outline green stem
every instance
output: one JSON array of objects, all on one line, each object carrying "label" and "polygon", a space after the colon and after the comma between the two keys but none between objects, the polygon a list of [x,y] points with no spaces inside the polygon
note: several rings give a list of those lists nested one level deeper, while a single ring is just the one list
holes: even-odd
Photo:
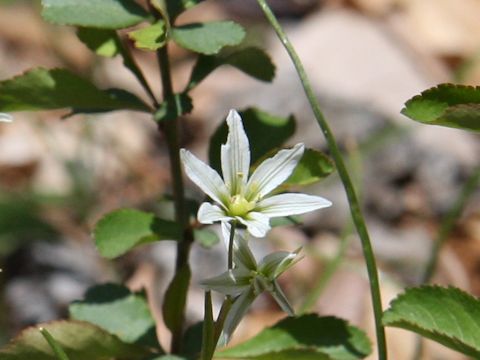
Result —
[{"label": "green stem", "polygon": [[[185,267],[189,267],[189,256],[191,245],[193,242],[193,234],[191,230],[188,226],[188,220],[185,197],[181,163],[180,156],[180,150],[178,128],[178,119],[175,119],[159,124],[159,131],[164,132],[169,152],[170,168],[173,190],[176,222],[180,225],[183,237],[177,242],[177,253],[175,269],[175,275],[182,271]],[[167,46],[163,46],[157,53],[160,69],[164,99],[171,98],[173,95],[170,66]],[[181,347],[183,329],[180,329],[172,334],[171,347],[171,353],[180,353]],[[179,315],[181,318],[179,322],[182,323],[185,316],[185,308],[183,308]]]},{"label": "green stem", "polygon": [[[222,331],[225,320],[229,312],[233,302],[231,296],[226,296],[221,308],[219,314],[215,323],[214,342],[215,346],[217,344]],[[234,236],[236,228],[236,223],[237,222],[233,221],[229,224],[231,225],[229,241],[228,246],[228,255],[227,264],[228,270],[232,270],[234,266],[233,258],[234,240]]]},{"label": "green stem", "polygon": [[480,165],[478,165],[463,186],[457,199],[443,221],[440,228],[433,246],[427,266],[422,278],[422,283],[426,283],[430,282],[435,272],[438,262],[440,252],[444,244],[458,219],[462,213],[466,203],[471,194],[475,191],[480,180]]},{"label": "green stem", "polygon": [[121,56],[122,56],[125,67],[129,69],[137,79],[151,100],[155,107],[158,107],[158,102],[152,90],[147,81],[140,68],[133,57],[130,51],[117,34],[117,36],[115,40],[120,51]]},{"label": "green stem", "polygon": [[385,331],[382,322],[382,308],[380,288],[375,257],[373,252],[369,235],[353,185],[345,165],[342,156],[335,139],[323,114],[320,107],[300,59],[295,50],[278,21],[265,0],[257,0],[266,17],[272,26],[293,62],[300,79],[305,92],[318,124],[326,139],[332,156],[336,165],[338,172],[344,186],[350,207],[351,215],[361,241],[368,274],[374,315],[377,341],[378,358],[382,360],[387,360],[387,352],[385,335]]},{"label": "green stem", "polygon": [[228,266],[228,270],[232,270],[234,265],[233,260],[234,239],[234,235],[236,227],[236,223],[237,222],[233,221],[230,223],[231,227],[230,236],[228,246],[228,262],[227,260]]}]

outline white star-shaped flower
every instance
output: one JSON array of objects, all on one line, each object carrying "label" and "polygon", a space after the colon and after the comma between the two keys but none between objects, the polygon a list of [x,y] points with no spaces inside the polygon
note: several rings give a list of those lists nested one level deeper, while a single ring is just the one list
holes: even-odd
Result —
[{"label": "white star-shaped flower", "polygon": [[0,113],[0,122],[11,122],[13,121],[13,117],[11,115],[4,113]]},{"label": "white star-shaped flower", "polygon": [[206,202],[202,203],[197,216],[200,223],[211,224],[215,222],[229,222],[235,220],[246,226],[249,233],[256,237],[263,237],[270,229],[270,218],[302,214],[311,211],[331,206],[331,202],[321,197],[295,193],[289,193],[274,195],[269,195],[291,175],[303,155],[304,146],[301,142],[290,149],[282,150],[272,157],[262,162],[249,177],[250,159],[249,142],[243,127],[241,117],[235,110],[231,110],[228,115],[227,120],[229,131],[226,144],[221,146],[221,163],[223,178],[213,169],[183,148],[180,153],[186,173],[190,179],[212,199],[217,205]]}]

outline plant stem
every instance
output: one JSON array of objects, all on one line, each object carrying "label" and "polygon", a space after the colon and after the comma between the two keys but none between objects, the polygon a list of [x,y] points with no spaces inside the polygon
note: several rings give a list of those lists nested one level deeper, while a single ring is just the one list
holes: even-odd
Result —
[{"label": "plant stem", "polygon": [[377,341],[378,358],[382,360],[387,360],[387,352],[384,325],[382,323],[382,307],[380,290],[376,262],[367,228],[364,220],[356,193],[340,152],[334,136],[321,110],[304,68],[299,57],[278,21],[265,0],[257,0],[266,17],[272,26],[294,64],[305,92],[318,124],[326,139],[332,156],[336,165],[338,172],[344,186],[350,207],[351,215],[361,241],[368,274],[374,315]]},{"label": "plant stem", "polygon": [[228,270],[232,270],[234,265],[233,262],[233,257],[234,239],[234,235],[236,227],[236,223],[237,222],[233,221],[229,224],[231,225],[230,236],[228,246],[228,262],[227,260],[228,266]]},{"label": "plant stem", "polygon": [[117,33],[117,35],[115,40],[118,47],[124,63],[125,67],[130,70],[137,79],[151,100],[154,106],[158,108],[158,103],[156,98],[140,68],[136,62],[127,46],[123,42]]},{"label": "plant stem", "polygon": [[[159,124],[159,130],[165,134],[169,153],[171,177],[172,181],[176,222],[180,225],[182,236],[177,245],[177,254],[175,268],[175,274],[177,274],[184,268],[189,266],[189,256],[191,245],[193,242],[193,234],[191,230],[188,226],[188,221],[180,156],[179,136],[178,131],[178,119],[173,119]],[[160,69],[164,100],[173,97],[173,91],[167,45],[157,51],[157,53]],[[172,353],[179,353],[181,349],[182,335],[183,331],[180,329],[172,333],[171,348]],[[185,313],[185,307],[179,315],[183,323]]]},{"label": "plant stem", "polygon": [[430,258],[427,264],[426,269],[421,281],[423,283],[427,283],[431,281],[437,266],[439,257],[440,251],[452,230],[455,224],[462,213],[468,199],[477,187],[480,180],[480,165],[478,165],[462,187],[458,197],[444,219],[443,220],[435,241],[430,256]]}]

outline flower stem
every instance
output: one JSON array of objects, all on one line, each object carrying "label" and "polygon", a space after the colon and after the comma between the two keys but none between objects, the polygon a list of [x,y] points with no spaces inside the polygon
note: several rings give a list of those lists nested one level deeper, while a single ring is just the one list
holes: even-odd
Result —
[{"label": "flower stem", "polygon": [[376,262],[368,232],[361,210],[357,196],[334,136],[320,108],[320,107],[301,61],[292,44],[265,0],[256,0],[285,48],[295,67],[305,92],[318,124],[327,141],[330,151],[335,163],[340,177],[344,186],[350,207],[351,215],[361,241],[368,274],[374,315],[377,341],[378,357],[381,360],[387,360],[387,352],[385,335],[385,331],[382,322],[382,307],[380,290]]},{"label": "flower stem", "polygon": [[237,222],[233,221],[230,223],[231,227],[230,236],[228,246],[228,270],[232,270],[233,268],[233,257],[234,239],[234,235],[236,227],[236,223]]},{"label": "flower stem", "polygon": [[[167,144],[169,152],[171,178],[172,180],[176,222],[180,225],[182,236],[177,245],[177,254],[175,268],[175,275],[181,272],[184,268],[189,267],[189,256],[191,245],[193,242],[193,234],[191,230],[188,226],[188,221],[181,165],[178,128],[178,118],[159,124],[159,130],[165,134]],[[167,45],[158,50],[157,55],[160,67],[161,78],[163,90],[163,95],[164,99],[170,98],[173,94],[169,59]],[[171,352],[175,354],[179,353],[181,349],[182,333],[182,329],[172,332],[171,348]],[[182,323],[185,315],[185,308],[177,315],[181,318],[179,322]],[[186,293],[178,295],[180,297],[186,297]]]}]

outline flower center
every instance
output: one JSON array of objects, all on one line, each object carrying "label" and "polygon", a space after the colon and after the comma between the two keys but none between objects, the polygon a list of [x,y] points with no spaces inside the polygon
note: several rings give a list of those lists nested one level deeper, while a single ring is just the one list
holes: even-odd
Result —
[{"label": "flower center", "polygon": [[231,200],[229,204],[229,211],[231,216],[238,216],[243,217],[249,213],[250,211],[254,209],[255,205],[255,201],[247,201],[243,196],[239,195],[236,195],[231,198]]}]

